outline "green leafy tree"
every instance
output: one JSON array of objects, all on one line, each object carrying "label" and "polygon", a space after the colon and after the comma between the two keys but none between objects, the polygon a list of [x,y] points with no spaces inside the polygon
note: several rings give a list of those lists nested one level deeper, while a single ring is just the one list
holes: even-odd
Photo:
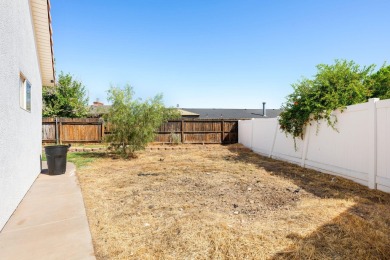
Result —
[{"label": "green leafy tree", "polygon": [[282,106],[283,111],[280,115],[279,121],[281,129],[295,138],[299,137],[303,138],[305,126],[313,121],[326,120],[329,126],[334,128],[337,121],[336,117],[332,115],[333,110],[340,109],[353,104],[365,102],[371,95],[370,91],[373,87],[374,81],[371,75],[375,67],[374,65],[362,67],[352,61],[340,60],[336,60],[334,64],[330,65],[322,64],[317,65],[317,73],[313,79],[303,79],[292,85],[294,92],[287,97],[287,101]]},{"label": "green leafy tree", "polygon": [[162,100],[162,94],[158,94],[153,98],[143,101],[139,99],[134,99],[134,91],[130,85],[127,85],[123,88],[115,87],[111,87],[108,92],[108,96],[107,100],[113,104],[105,117],[110,126],[111,134],[107,136],[107,140],[113,149],[124,157],[134,156],[135,151],[144,149],[146,145],[154,140],[156,129],[169,119],[174,119],[180,116],[179,112],[175,109],[165,107]]},{"label": "green leafy tree", "polygon": [[373,98],[388,99],[390,98],[390,66],[386,66],[384,65],[375,73],[371,76],[371,77],[373,81],[372,91],[371,95]]},{"label": "green leafy tree", "polygon": [[88,112],[88,99],[86,96],[86,91],[85,87],[81,82],[76,80],[69,74],[64,74],[62,71],[58,77],[57,87],[43,87],[43,92],[42,96],[43,100],[43,117],[68,117],[72,118],[85,117]]}]

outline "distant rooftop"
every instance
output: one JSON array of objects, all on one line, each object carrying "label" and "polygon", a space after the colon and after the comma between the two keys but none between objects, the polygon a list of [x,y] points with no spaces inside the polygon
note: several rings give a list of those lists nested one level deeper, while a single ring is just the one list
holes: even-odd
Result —
[{"label": "distant rooftop", "polygon": [[200,119],[218,119],[222,118],[229,119],[240,119],[263,118],[273,118],[277,117],[281,113],[282,109],[266,109],[266,116],[263,116],[263,109],[230,109],[208,108],[180,108],[182,110],[198,114]]},{"label": "distant rooftop", "polygon": [[186,116],[189,117],[199,117],[199,114],[191,112],[186,110],[180,109],[178,107],[178,110],[181,116],[186,117]]},{"label": "distant rooftop", "polygon": [[[210,119],[240,119],[263,118],[273,118],[277,117],[281,113],[282,109],[266,109],[266,116],[263,115],[263,109],[231,109],[209,108],[177,108],[180,113],[182,117],[187,118]],[[95,101],[93,105],[90,106],[89,111],[89,117],[100,117],[108,112],[111,106],[112,105],[105,105],[101,102]]]},{"label": "distant rooftop", "polygon": [[111,106],[112,105],[104,105],[103,103],[96,105],[95,101],[93,106],[92,104],[89,108],[88,116],[91,117],[100,117],[105,114],[107,114]]}]

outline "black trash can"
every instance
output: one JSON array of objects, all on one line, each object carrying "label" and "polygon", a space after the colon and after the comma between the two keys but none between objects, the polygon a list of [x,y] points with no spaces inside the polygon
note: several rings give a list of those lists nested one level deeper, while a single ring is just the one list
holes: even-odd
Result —
[{"label": "black trash can", "polygon": [[53,146],[47,146],[45,147],[46,159],[47,157],[48,171],[49,175],[55,175],[64,174],[66,171],[67,153],[69,146],[65,145],[55,145]]}]

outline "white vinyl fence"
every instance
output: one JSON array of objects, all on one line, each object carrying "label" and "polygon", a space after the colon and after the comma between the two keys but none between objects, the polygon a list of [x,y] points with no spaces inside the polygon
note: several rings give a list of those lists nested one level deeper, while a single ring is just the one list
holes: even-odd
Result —
[{"label": "white vinyl fence", "polygon": [[306,127],[304,139],[296,138],[296,150],[293,138],[280,130],[277,118],[244,120],[239,121],[238,139],[240,143],[258,153],[266,156],[291,162],[323,172],[344,177],[374,189],[390,192],[390,100],[371,99],[366,103],[349,106],[342,112],[335,111],[338,121],[336,125],[337,131],[328,126],[325,121]]}]

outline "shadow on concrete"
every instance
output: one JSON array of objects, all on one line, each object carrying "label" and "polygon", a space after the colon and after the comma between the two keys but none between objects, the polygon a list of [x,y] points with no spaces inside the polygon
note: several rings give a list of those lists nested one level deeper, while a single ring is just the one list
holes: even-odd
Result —
[{"label": "shadow on concrete", "polygon": [[41,171],[41,174],[48,175],[49,175],[48,170],[47,168],[43,168]]}]

